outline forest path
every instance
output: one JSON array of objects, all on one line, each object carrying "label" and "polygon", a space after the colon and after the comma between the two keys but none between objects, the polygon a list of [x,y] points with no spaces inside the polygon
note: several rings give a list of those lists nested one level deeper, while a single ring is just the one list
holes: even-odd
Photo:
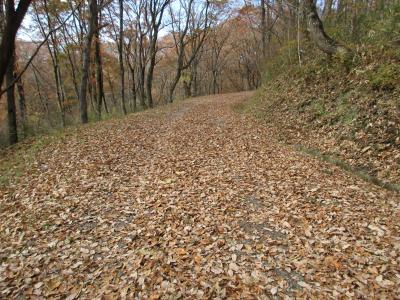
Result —
[{"label": "forest path", "polygon": [[80,128],[78,134],[68,136],[42,150],[33,165],[20,180],[19,185],[4,190],[0,204],[0,298],[30,298],[52,297],[120,299],[233,298],[250,299],[317,296],[321,299],[338,296],[376,298],[400,296],[400,281],[399,202],[398,194],[386,191],[352,176],[333,166],[300,154],[280,144],[259,124],[248,117],[234,112],[232,106],[249,97],[249,92],[197,98],[172,106]]}]

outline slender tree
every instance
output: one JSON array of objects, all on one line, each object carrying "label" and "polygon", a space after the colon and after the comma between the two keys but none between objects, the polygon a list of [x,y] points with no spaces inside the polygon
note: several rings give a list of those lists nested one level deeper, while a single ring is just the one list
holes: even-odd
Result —
[{"label": "slender tree", "polygon": [[120,73],[121,91],[121,104],[123,112],[126,116],[127,112],[125,100],[125,80],[124,59],[124,4],[123,0],[119,0],[119,38],[118,49],[119,67]]},{"label": "slender tree", "polygon": [[18,75],[18,70],[16,62],[15,65],[15,69],[14,71],[15,75],[16,83],[19,99],[19,106],[20,118],[22,127],[24,134],[26,134],[27,128],[27,123],[26,104],[25,91],[23,83],[22,78],[17,79]]},{"label": "slender tree", "polygon": [[147,12],[146,16],[146,22],[149,27],[149,59],[146,77],[146,93],[149,107],[152,108],[153,104],[152,88],[153,82],[154,70],[156,62],[157,44],[158,36],[162,22],[165,10],[169,4],[171,0],[149,0]]},{"label": "slender tree", "polygon": [[266,55],[266,45],[267,44],[266,37],[267,33],[266,14],[266,7],[265,0],[261,0],[261,31],[262,49],[263,58],[265,61]]},{"label": "slender tree", "polygon": [[101,119],[102,106],[103,101],[106,109],[105,95],[104,90],[103,67],[101,52],[100,29],[99,19],[99,15],[101,15],[101,11],[97,11],[99,12],[94,16],[95,36],[95,57],[96,69],[96,73],[97,101],[97,110],[98,118]]},{"label": "slender tree", "polygon": [[83,54],[83,59],[81,75],[82,74],[80,89],[80,115],[81,123],[88,123],[87,90],[89,78],[90,58],[90,53],[93,37],[95,33],[96,29],[95,19],[98,12],[97,5],[97,0],[90,0],[89,5],[89,24]]}]

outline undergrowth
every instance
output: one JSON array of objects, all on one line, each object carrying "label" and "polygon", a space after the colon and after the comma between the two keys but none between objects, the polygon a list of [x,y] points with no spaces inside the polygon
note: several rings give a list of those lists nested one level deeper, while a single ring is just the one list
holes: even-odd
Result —
[{"label": "undergrowth", "polygon": [[400,181],[400,47],[400,4],[396,4],[375,15],[370,15],[359,20],[361,24],[356,36],[348,34],[348,28],[342,24],[331,25],[328,19],[326,28],[329,34],[342,41],[354,50],[354,57],[351,61],[343,62],[337,59],[328,57],[321,52],[309,41],[303,44],[301,62],[293,54],[294,42],[281,47],[273,58],[268,60],[265,67],[264,82],[255,95],[237,110],[254,115],[276,129],[278,139],[293,145],[301,145],[302,149],[315,149],[321,153],[334,152],[337,159],[333,160],[322,155],[314,155],[337,165],[371,182],[390,189],[395,189]]},{"label": "undergrowth", "polygon": [[13,181],[19,178],[30,164],[34,161],[39,152],[45,147],[51,143],[65,136],[67,132],[66,130],[54,130],[52,133],[48,133],[28,139],[21,143],[8,147],[10,148],[5,149],[0,152],[0,187],[8,185],[13,179]]}]

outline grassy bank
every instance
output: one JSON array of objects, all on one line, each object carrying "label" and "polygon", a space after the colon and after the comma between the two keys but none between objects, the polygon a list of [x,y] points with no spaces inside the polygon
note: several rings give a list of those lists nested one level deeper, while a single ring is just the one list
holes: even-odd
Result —
[{"label": "grassy bank", "polygon": [[353,60],[345,65],[336,59],[329,58],[320,52],[310,43],[305,46],[301,64],[290,61],[287,48],[283,46],[277,54],[277,58],[266,66],[265,81],[254,98],[243,106],[241,110],[254,115],[267,123],[279,139],[289,144],[298,145],[305,149],[314,149],[325,156],[336,157],[353,169],[363,173],[387,185],[398,185],[400,180],[400,49],[396,37],[400,37],[399,25],[395,21],[400,17],[400,6],[388,9],[388,16],[364,21],[369,27],[364,27],[364,34],[356,41],[346,38],[341,32],[340,27],[329,33],[334,36],[343,38],[355,52]]}]

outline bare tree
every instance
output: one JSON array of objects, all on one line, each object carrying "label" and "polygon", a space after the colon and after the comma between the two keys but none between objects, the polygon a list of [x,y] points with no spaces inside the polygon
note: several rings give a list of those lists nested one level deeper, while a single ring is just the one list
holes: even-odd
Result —
[{"label": "bare tree", "polygon": [[162,22],[165,10],[169,4],[171,0],[149,0],[146,6],[146,13],[145,15],[146,23],[149,29],[149,59],[146,77],[146,93],[149,107],[152,108],[153,106],[153,102],[152,89],[154,70],[156,62],[157,44],[158,36]]},{"label": "bare tree", "polygon": [[[196,7],[194,0],[181,0],[178,10],[175,15],[171,6],[170,9],[170,14],[172,21],[172,34],[174,41],[177,58],[177,63],[175,76],[171,84],[169,91],[169,102],[173,103],[173,94],[177,84],[178,83],[183,71],[189,68],[199,52],[208,33],[208,29],[210,25],[209,16],[209,10],[210,2],[206,1],[204,5],[200,5],[200,7]],[[193,46],[187,49],[187,45]]]}]

